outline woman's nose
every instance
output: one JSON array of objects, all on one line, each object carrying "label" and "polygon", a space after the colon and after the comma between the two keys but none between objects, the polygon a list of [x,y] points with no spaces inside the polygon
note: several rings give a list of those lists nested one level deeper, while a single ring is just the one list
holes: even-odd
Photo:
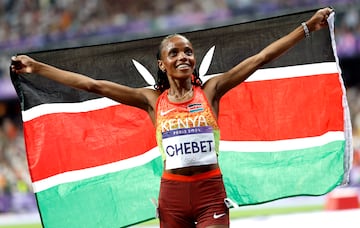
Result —
[{"label": "woman's nose", "polygon": [[180,52],[178,56],[178,58],[179,60],[184,59],[188,58],[187,57],[187,56],[184,52]]}]

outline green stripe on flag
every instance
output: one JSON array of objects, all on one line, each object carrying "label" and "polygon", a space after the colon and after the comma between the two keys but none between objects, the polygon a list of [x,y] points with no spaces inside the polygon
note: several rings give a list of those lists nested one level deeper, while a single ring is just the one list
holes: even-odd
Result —
[{"label": "green stripe on flag", "polygon": [[117,172],[86,179],[79,181],[59,185],[37,193],[36,195],[38,200],[44,227],[52,227],[55,223],[57,228],[63,228],[75,227],[77,228],[122,227],[151,219],[155,217],[155,207],[151,201],[151,198],[157,198],[162,170],[162,161],[160,156],[145,165]]},{"label": "green stripe on flag", "polygon": [[[219,153],[219,162],[223,175],[228,197],[240,205],[261,203],[285,197],[297,195],[321,195],[326,193],[335,187],[341,184],[343,178],[344,170],[343,166],[344,162],[344,153],[345,141],[334,141],[321,146],[288,151],[270,152],[235,152],[228,151]],[[230,183],[238,183],[234,186]]]},{"label": "green stripe on flag", "polygon": [[[151,198],[157,198],[162,170],[162,161],[160,156],[145,165],[78,181],[59,185],[37,193],[39,205],[44,225],[57,224],[57,227],[83,227],[79,224],[84,224],[84,227],[122,227],[151,219],[155,217],[155,207],[151,202]],[[344,171],[343,167],[344,161],[343,152],[346,141],[340,140],[320,146],[295,150],[272,152],[248,152],[222,151],[219,155],[219,161],[222,171],[228,197],[240,205],[261,203],[280,198],[296,195],[321,195],[328,192],[341,183]],[[239,183],[234,186],[230,183]]]}]

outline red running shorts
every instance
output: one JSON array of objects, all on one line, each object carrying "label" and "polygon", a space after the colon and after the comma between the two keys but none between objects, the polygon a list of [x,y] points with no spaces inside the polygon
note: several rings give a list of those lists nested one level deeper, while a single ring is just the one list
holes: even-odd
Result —
[{"label": "red running shorts", "polygon": [[164,173],[161,180],[159,199],[159,209],[160,228],[189,228],[193,227],[202,228],[212,225],[229,225],[229,210],[224,201],[226,194],[220,169],[216,169],[208,172],[191,176],[186,176]]}]

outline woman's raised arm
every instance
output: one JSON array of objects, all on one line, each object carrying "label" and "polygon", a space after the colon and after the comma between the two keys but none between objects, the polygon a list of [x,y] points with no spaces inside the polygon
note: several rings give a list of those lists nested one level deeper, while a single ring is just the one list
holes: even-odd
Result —
[{"label": "woman's raised arm", "polygon": [[221,76],[210,79],[204,86],[204,90],[207,95],[209,100],[213,105],[214,111],[218,112],[218,102],[225,93],[245,80],[253,73],[262,66],[278,57],[294,46],[311,32],[319,30],[327,26],[327,18],[333,10],[330,8],[324,8],[319,10],[304,24],[300,25],[290,33],[270,44],[257,54],[250,57],[241,62],[233,68],[226,72]]},{"label": "woman's raised arm", "polygon": [[121,103],[140,108],[152,114],[155,107],[156,100],[159,94],[157,91],[145,88],[133,88],[108,81],[102,80],[96,80],[84,75],[60,69],[55,67],[35,60],[25,55],[20,55],[12,58],[11,70],[17,74],[32,73],[45,77],[70,87],[95,93],[105,97],[107,97]]}]

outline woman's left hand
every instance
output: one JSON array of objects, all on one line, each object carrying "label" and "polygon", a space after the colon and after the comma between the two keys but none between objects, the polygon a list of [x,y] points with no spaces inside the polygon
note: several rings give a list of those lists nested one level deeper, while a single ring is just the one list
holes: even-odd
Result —
[{"label": "woman's left hand", "polygon": [[327,20],[329,16],[334,10],[330,8],[326,7],[328,8],[324,8],[317,11],[306,23],[310,31],[311,32],[316,31],[328,26]]}]

